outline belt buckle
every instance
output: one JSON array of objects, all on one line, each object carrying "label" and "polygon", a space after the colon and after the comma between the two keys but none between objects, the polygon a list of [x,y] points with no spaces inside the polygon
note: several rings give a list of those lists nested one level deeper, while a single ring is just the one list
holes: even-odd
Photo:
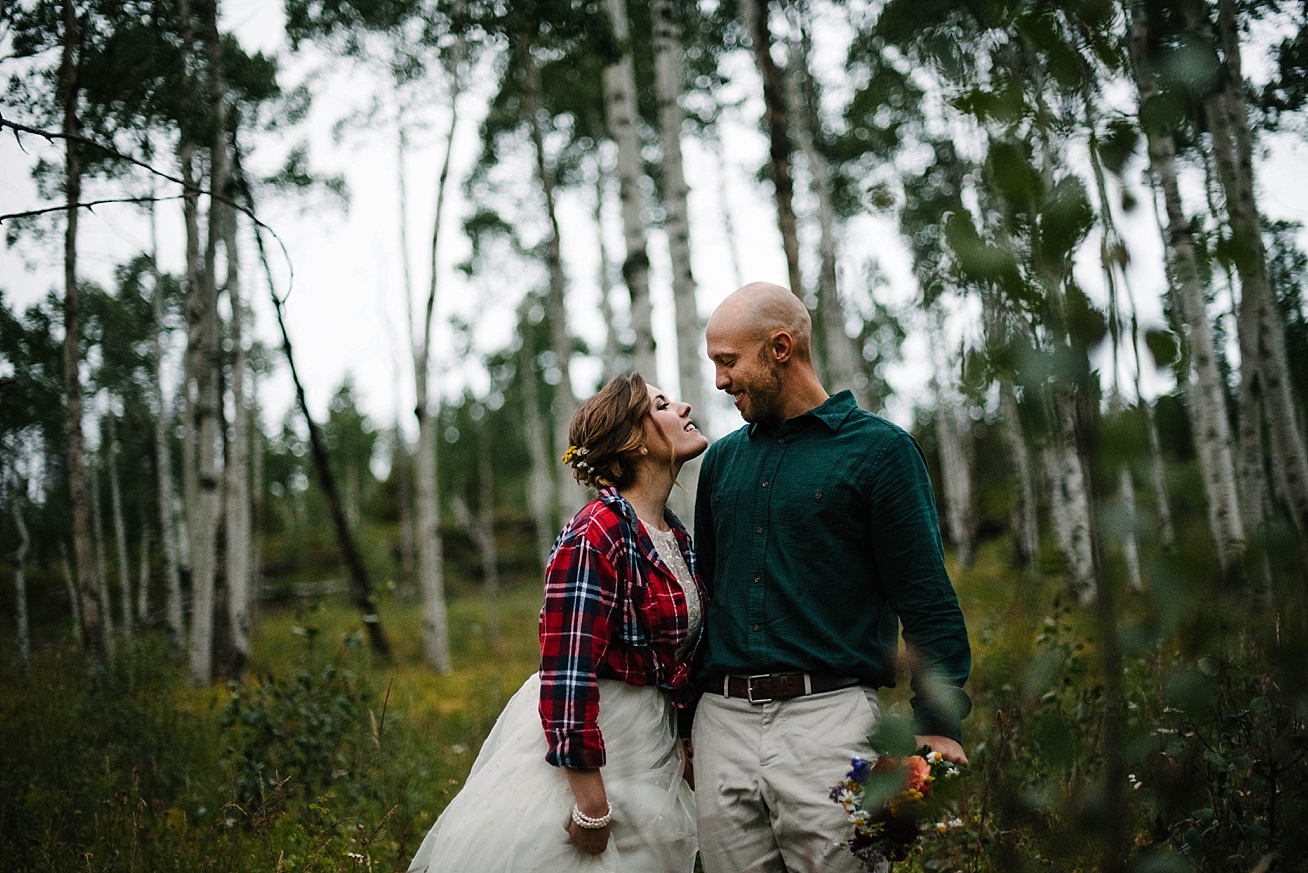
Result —
[{"label": "belt buckle", "polygon": [[775,674],[756,674],[746,677],[747,701],[755,705],[773,702],[774,698],[755,698],[754,695],[753,683],[755,679],[769,678]]}]

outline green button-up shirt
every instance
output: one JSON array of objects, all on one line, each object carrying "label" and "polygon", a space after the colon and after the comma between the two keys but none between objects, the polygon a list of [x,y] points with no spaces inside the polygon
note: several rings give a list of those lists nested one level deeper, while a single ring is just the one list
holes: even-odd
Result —
[{"label": "green button-up shirt", "polygon": [[811,411],[776,426],[749,425],[716,442],[707,452],[700,472],[694,525],[699,566],[710,593],[705,651],[698,673],[707,684],[722,676],[787,671],[819,672],[854,677],[869,685],[894,687],[899,622],[912,660],[915,719],[919,733],[961,738],[961,720],[972,706],[963,686],[970,672],[970,652],[963,615],[946,571],[933,493],[921,448],[907,431],[859,408],[846,390]]}]

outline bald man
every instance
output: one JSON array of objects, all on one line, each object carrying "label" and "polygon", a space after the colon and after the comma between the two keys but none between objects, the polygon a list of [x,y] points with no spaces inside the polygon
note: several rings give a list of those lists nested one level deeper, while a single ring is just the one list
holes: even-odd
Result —
[{"label": "bald man", "polygon": [[794,294],[776,285],[755,282],[736,291],[717,308],[707,325],[707,351],[715,367],[717,387],[731,395],[747,425],[719,441],[704,455],[694,520],[699,568],[711,592],[704,652],[698,671],[702,692],[693,727],[701,854],[705,873],[800,873],[865,869],[847,849],[836,845],[851,833],[845,814],[827,795],[855,755],[870,756],[868,738],[879,718],[877,688],[894,685],[899,622],[914,665],[913,704],[919,742],[962,764],[961,721],[972,705],[963,687],[971,667],[964,618],[945,568],[934,500],[922,452],[909,433],[857,407],[848,390],[829,397],[812,366],[810,314]]}]

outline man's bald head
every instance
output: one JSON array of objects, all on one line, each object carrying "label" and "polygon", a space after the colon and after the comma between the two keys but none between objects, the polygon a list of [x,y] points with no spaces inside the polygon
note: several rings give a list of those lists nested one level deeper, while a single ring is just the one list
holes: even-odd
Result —
[{"label": "man's bald head", "polygon": [[811,361],[812,322],[806,307],[793,293],[778,285],[765,282],[756,282],[745,285],[731,294],[717,307],[710,319],[707,328],[709,334],[722,333],[748,337],[752,342],[763,342],[783,331],[792,338],[794,358],[804,361]]}]

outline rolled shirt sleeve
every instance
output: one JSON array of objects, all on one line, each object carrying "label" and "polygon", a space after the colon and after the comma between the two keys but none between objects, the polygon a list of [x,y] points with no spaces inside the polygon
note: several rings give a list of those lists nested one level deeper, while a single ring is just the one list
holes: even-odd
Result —
[{"label": "rolled shirt sleeve", "polygon": [[619,608],[618,575],[606,549],[593,541],[602,537],[592,524],[580,530],[565,530],[554,550],[546,572],[545,599],[540,618],[541,663],[539,672],[541,689],[539,711],[548,744],[547,760],[551,765],[573,768],[593,768],[605,765],[605,746],[598,722],[599,702],[598,667],[604,659]]}]

